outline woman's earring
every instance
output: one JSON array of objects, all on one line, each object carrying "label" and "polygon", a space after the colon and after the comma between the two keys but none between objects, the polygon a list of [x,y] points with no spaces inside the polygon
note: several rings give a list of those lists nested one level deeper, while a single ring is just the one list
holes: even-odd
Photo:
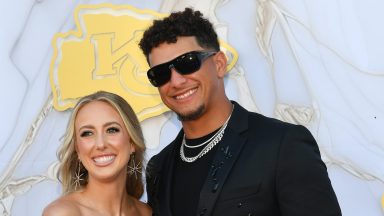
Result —
[{"label": "woman's earring", "polygon": [[81,173],[81,161],[82,160],[78,159],[78,168],[76,173],[74,177],[73,176],[74,180],[73,184],[75,184],[75,191],[76,191],[78,187],[79,189],[81,185],[80,182],[84,180],[82,177],[84,174],[85,173]]},{"label": "woman's earring", "polygon": [[136,173],[142,173],[141,171],[141,167],[140,162],[137,164],[136,165],[135,158],[135,153],[133,153],[130,155],[130,159],[128,165],[128,173],[130,176],[135,175],[136,180],[137,179],[137,175],[139,175]]}]

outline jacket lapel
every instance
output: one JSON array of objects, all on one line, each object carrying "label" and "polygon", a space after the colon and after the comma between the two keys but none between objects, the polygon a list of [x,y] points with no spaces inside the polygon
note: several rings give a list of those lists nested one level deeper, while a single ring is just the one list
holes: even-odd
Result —
[{"label": "jacket lapel", "polygon": [[246,135],[241,133],[247,130],[248,124],[248,112],[234,101],[234,109],[230,120],[227,127],[222,141],[218,145],[210,170],[200,193],[200,197],[197,214],[200,215],[212,215],[213,209],[218,197],[227,178],[232,168],[240,154],[242,148],[246,140]]}]

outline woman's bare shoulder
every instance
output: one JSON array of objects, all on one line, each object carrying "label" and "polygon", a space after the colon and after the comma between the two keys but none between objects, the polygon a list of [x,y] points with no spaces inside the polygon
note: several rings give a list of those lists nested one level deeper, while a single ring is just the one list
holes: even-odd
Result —
[{"label": "woman's bare shoulder", "polygon": [[79,206],[75,200],[70,197],[72,196],[64,196],[49,204],[43,211],[43,216],[65,216],[70,215],[77,216],[81,216],[81,212]]},{"label": "woman's bare shoulder", "polygon": [[152,211],[151,207],[147,204],[138,200],[135,200],[135,204],[140,215],[145,216],[150,216],[152,215]]}]

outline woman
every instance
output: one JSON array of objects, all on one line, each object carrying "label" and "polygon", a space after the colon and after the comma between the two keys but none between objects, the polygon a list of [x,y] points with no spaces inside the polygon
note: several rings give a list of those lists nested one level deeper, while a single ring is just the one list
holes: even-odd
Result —
[{"label": "woman", "polygon": [[74,108],[69,124],[64,142],[58,154],[61,164],[59,173],[63,188],[63,196],[53,202],[44,209],[43,216],[56,215],[93,215],[151,215],[152,211],[148,205],[138,200],[143,193],[143,187],[141,171],[141,165],[145,148],[143,136],[139,122],[134,112],[130,106],[124,99],[117,95],[105,92],[98,92],[81,99]]}]

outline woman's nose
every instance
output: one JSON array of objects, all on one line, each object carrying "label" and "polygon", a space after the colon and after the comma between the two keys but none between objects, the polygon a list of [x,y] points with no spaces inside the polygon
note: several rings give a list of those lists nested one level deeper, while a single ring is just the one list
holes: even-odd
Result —
[{"label": "woman's nose", "polygon": [[97,136],[96,141],[96,148],[99,149],[104,149],[105,147],[105,140],[104,135],[101,134]]}]

